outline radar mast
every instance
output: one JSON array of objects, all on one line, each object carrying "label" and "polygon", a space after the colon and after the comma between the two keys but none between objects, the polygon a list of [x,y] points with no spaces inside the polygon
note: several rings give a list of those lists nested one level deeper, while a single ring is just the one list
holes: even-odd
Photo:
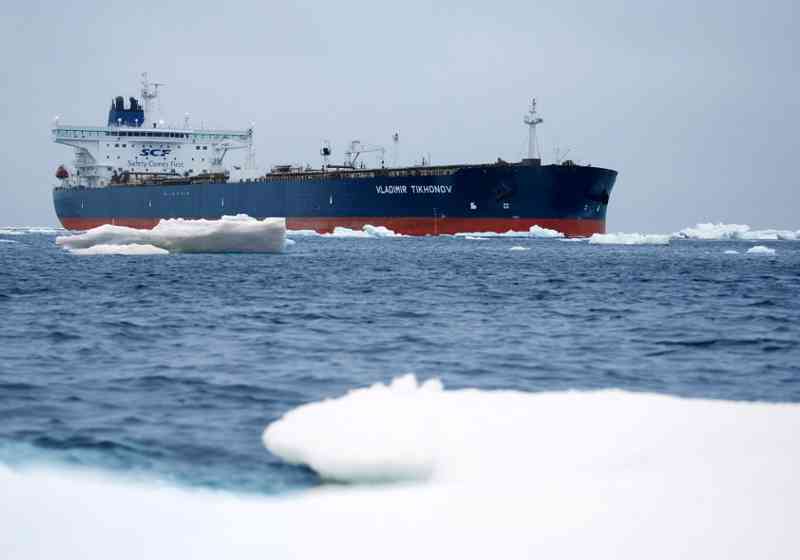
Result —
[{"label": "radar mast", "polygon": [[524,122],[529,128],[528,154],[527,159],[530,163],[541,162],[541,157],[536,134],[536,127],[543,122],[543,119],[538,116],[536,108],[537,103],[535,98],[533,98],[528,112],[524,117]]}]

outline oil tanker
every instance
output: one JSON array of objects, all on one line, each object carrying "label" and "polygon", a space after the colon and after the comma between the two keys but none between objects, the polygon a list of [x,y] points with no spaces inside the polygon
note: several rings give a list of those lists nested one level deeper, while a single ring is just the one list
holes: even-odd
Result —
[{"label": "oil tanker", "polygon": [[[386,227],[401,234],[414,235],[524,231],[535,225],[578,237],[604,232],[607,207],[617,171],[566,161],[543,165],[537,146],[536,128],[541,122],[534,99],[523,121],[528,127],[528,157],[518,162],[448,165],[432,165],[428,158],[413,166],[386,165],[386,148],[351,142],[340,165],[331,163],[332,150],[328,142],[322,143],[320,166],[274,165],[269,172],[259,172],[254,164],[253,127],[240,130],[190,128],[188,114],[181,126],[168,125],[158,117],[156,105],[160,87],[143,74],[140,99],[113,98],[105,127],[63,125],[57,117],[52,130],[54,141],[74,148],[75,157],[73,166],[60,165],[55,173],[59,183],[53,189],[54,210],[62,225],[69,230],[86,230],[106,223],[149,229],[165,218],[217,219],[224,215],[245,214],[258,218],[285,217],[288,229],[308,229],[326,233],[339,226],[358,230],[367,224]],[[227,167],[225,156],[236,149],[245,153],[243,164]],[[367,158],[377,156],[376,164],[367,166]],[[391,137],[396,151],[400,136]]]}]

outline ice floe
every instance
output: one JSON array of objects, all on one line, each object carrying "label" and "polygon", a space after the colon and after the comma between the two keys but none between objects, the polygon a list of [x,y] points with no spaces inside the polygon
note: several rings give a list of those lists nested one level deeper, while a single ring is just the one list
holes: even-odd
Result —
[{"label": "ice floe", "polygon": [[148,255],[164,255],[169,254],[168,250],[149,244],[133,244],[124,245],[114,244],[101,244],[82,249],[70,249],[71,254],[88,256],[99,255],[129,255],[133,256]]},{"label": "ice floe", "polygon": [[527,251],[531,248],[522,246],[516,245],[518,246],[513,246],[508,250],[513,251]]},{"label": "ice floe", "polygon": [[268,218],[260,220],[244,215],[224,216],[218,220],[196,220],[174,219],[161,220],[152,230],[145,230],[113,225],[103,225],[80,234],[56,237],[56,244],[71,251],[87,249],[102,245],[149,245],[171,252],[210,253],[231,252],[260,252],[273,253],[283,251],[287,244],[285,218]]},{"label": "ice floe", "polygon": [[43,227],[17,226],[15,227],[6,227],[0,228],[0,236],[5,235],[16,235],[39,234],[51,235],[63,232],[66,230],[49,227]]},{"label": "ice floe", "polygon": [[500,237],[523,238],[537,238],[541,239],[558,238],[564,238],[564,234],[552,229],[548,229],[535,225],[530,227],[528,231],[520,231],[510,230],[501,233],[495,232],[466,232],[456,233],[455,236],[460,237],[479,238]]},{"label": "ice floe", "polygon": [[320,233],[314,230],[307,229],[301,230],[288,230],[287,235],[293,237],[315,237],[338,238],[397,238],[405,236],[394,231],[384,226],[374,226],[369,224],[365,224],[362,229],[358,230],[340,226],[335,227],[333,231],[329,233]]},{"label": "ice floe", "polygon": [[288,461],[309,465],[323,476],[353,483],[400,479],[411,483],[384,485],[335,485],[271,498],[175,488],[164,484],[61,469],[0,469],[1,523],[0,558],[107,558],[111,550],[115,560],[147,558],[295,558],[344,557],[356,559],[471,558],[795,558],[799,547],[794,523],[800,516],[800,445],[800,405],[717,401],[618,391],[531,393],[515,391],[445,390],[439,382],[402,377],[387,385],[380,384],[293,409],[266,429],[265,440],[271,450]]},{"label": "ice floe", "polygon": [[757,245],[759,246],[754,246],[747,250],[747,254],[771,255],[775,255],[777,250],[761,245]]},{"label": "ice floe", "polygon": [[396,238],[404,236],[393,231],[383,226],[376,226],[365,224],[360,231],[344,227],[335,227],[332,233],[322,234],[326,237],[347,238]]},{"label": "ice floe", "polygon": [[732,255],[735,254],[739,254],[739,251],[733,250],[726,250],[725,249],[724,254]]},{"label": "ice floe", "polygon": [[670,242],[670,235],[652,234],[628,233],[609,233],[607,234],[593,234],[589,240],[589,244],[608,245],[668,245]]},{"label": "ice floe", "polygon": [[762,230],[752,230],[749,225],[740,224],[708,223],[701,223],[691,228],[686,228],[673,234],[673,238],[680,239],[709,240],[746,240],[755,241],[762,240],[766,241],[773,240],[800,240],[800,231],[770,229]]}]

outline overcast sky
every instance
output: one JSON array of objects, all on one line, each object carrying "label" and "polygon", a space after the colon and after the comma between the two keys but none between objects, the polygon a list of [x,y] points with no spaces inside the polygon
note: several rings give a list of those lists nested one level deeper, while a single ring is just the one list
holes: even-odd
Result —
[{"label": "overcast sky", "polygon": [[286,162],[318,164],[321,140],[331,139],[337,160],[350,139],[389,146],[395,129],[401,134],[401,162],[408,163],[429,152],[435,163],[470,163],[521,158],[528,134],[521,121],[530,97],[536,94],[544,123],[539,130],[544,159],[552,159],[555,148],[568,149],[571,158],[620,171],[608,213],[608,231],[673,231],[700,221],[745,223],[758,227],[800,228],[800,182],[796,168],[800,114],[799,36],[796,1],[644,1],[640,0],[475,2],[469,0],[275,3],[267,1],[189,2],[39,2],[3,2],[0,29],[2,103],[0,107],[0,226],[56,224],[50,196],[57,164],[72,162],[72,149],[51,143],[52,117],[60,114],[62,123],[104,125],[111,97],[138,95],[140,72],[149,71],[153,79],[166,83],[162,103],[165,115],[178,122],[187,111],[196,125],[243,128],[255,121],[257,157],[260,167]]}]

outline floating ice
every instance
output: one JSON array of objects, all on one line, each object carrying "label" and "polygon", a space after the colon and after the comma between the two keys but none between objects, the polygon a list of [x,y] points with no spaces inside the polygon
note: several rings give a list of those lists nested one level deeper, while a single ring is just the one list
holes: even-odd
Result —
[{"label": "floating ice", "polygon": [[306,237],[315,237],[321,235],[317,231],[309,229],[303,229],[297,230],[287,229],[287,236]]},{"label": "floating ice", "polygon": [[214,253],[225,252],[280,252],[286,247],[286,230],[284,218],[269,218],[258,220],[245,215],[225,216],[218,220],[195,220],[173,219],[162,220],[151,231],[111,225],[103,225],[77,235],[56,237],[56,243],[69,250],[86,249],[98,245],[129,245],[133,244],[150,245],[172,252]]},{"label": "floating ice", "polygon": [[398,238],[404,236],[393,231],[383,226],[376,226],[365,224],[360,231],[344,227],[335,227],[333,233],[321,234],[325,237],[348,238]]},{"label": "floating ice", "polygon": [[537,225],[529,227],[529,236],[536,238],[563,238],[564,234],[556,230],[541,227]]},{"label": "floating ice", "polygon": [[747,250],[748,255],[749,254],[776,255],[776,250],[762,245],[757,245],[759,246],[754,246]]},{"label": "floating ice", "polygon": [[750,226],[741,224],[705,223],[701,223],[692,228],[686,228],[673,234],[673,238],[684,239],[707,240],[796,240],[800,239],[800,232],[785,230],[770,229],[762,230],[752,230]]},{"label": "floating ice", "polygon": [[724,253],[725,254],[733,255],[734,254],[739,254],[739,252],[735,250],[725,250]]},{"label": "floating ice", "polygon": [[511,230],[501,233],[488,231],[486,232],[465,232],[457,233],[454,235],[458,237],[479,238],[499,237],[534,238],[563,238],[565,234],[552,229],[543,228],[537,225],[533,225],[526,231],[519,231]]},{"label": "floating ice", "polygon": [[107,558],[110,550],[116,560],[147,558],[295,558],[344,557],[356,559],[473,558],[796,558],[799,544],[795,524],[800,515],[800,448],[800,405],[712,401],[616,391],[540,393],[467,389],[447,392],[436,380],[421,384],[407,377],[294,409],[267,429],[265,439],[272,450],[287,459],[308,464],[325,476],[353,482],[411,478],[420,482],[392,485],[334,486],[273,498],[190,490],[72,471],[0,469],[0,558]]},{"label": "floating ice", "polygon": [[612,245],[668,245],[670,241],[670,235],[630,233],[611,233],[609,234],[593,234],[589,240],[589,244]]},{"label": "floating ice", "polygon": [[0,228],[0,235],[14,235],[41,234],[56,234],[65,230],[63,230],[47,227],[31,227],[25,226],[23,227],[10,227]]},{"label": "floating ice", "polygon": [[148,255],[164,255],[169,254],[168,250],[149,244],[134,244],[125,245],[113,244],[102,244],[96,245],[83,249],[68,249],[72,254],[85,256],[100,255],[131,255],[135,256]]},{"label": "floating ice", "polygon": [[[288,462],[307,465],[326,478],[350,482],[433,477],[446,482],[465,477],[472,482],[498,483],[500,478],[519,476],[515,484],[547,484],[553,481],[542,475],[567,476],[571,468],[593,470],[592,465],[625,465],[635,458],[659,470],[662,460],[667,468],[677,458],[682,468],[706,459],[682,455],[697,445],[699,450],[712,432],[715,440],[706,442],[723,455],[741,455],[740,438],[750,445],[760,446],[782,464],[788,459],[800,460],[800,446],[785,449],[773,444],[794,436],[786,425],[770,436],[770,411],[779,411],[791,425],[800,428],[800,406],[738,404],[629,393],[618,391],[555,393],[488,392],[472,390],[445,391],[438,379],[419,384],[413,375],[396,378],[391,384],[353,390],[342,397],[300,406],[266,428],[263,438],[268,449]],[[764,434],[767,440],[755,443],[749,430]],[[726,419],[741,419],[741,424],[725,425]],[[671,416],[680,410],[680,421]]]},{"label": "floating ice", "polygon": [[526,251],[530,249],[528,247],[520,246],[513,246],[508,250],[513,251]]},{"label": "floating ice", "polygon": [[484,241],[488,240],[488,237],[484,237],[467,235],[462,237],[465,238],[463,239],[470,240]]}]

